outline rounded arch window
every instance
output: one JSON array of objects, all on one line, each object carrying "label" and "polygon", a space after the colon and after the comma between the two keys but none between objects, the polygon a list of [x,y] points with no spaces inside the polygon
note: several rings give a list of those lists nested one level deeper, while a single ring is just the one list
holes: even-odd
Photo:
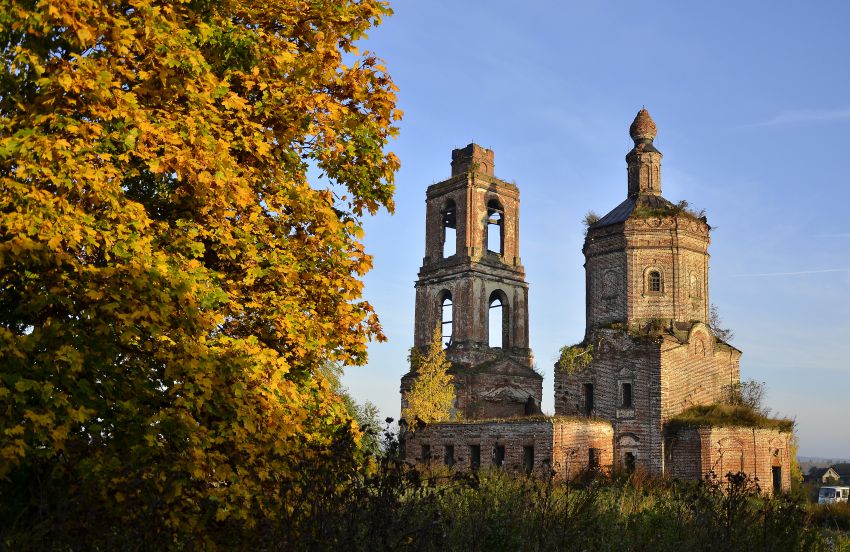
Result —
[{"label": "rounded arch window", "polygon": [[663,280],[661,271],[656,269],[652,269],[647,272],[647,283],[646,288],[648,292],[653,293],[661,293],[663,288]]},{"label": "rounded arch window", "polygon": [[457,248],[457,209],[454,200],[448,198],[441,211],[441,219],[442,257],[445,258],[455,255]]},{"label": "rounded arch window", "polygon": [[440,324],[439,324],[441,339],[445,347],[451,345],[453,337],[453,306],[452,295],[450,291],[447,290],[442,293],[439,303],[440,315]]},{"label": "rounded arch window", "polygon": [[487,217],[485,231],[485,240],[488,251],[502,255],[504,252],[504,209],[499,200],[494,198],[488,201],[487,206]]},{"label": "rounded arch window", "polygon": [[507,297],[501,290],[496,290],[491,293],[488,303],[488,346],[493,347],[505,348],[509,346],[509,321]]}]

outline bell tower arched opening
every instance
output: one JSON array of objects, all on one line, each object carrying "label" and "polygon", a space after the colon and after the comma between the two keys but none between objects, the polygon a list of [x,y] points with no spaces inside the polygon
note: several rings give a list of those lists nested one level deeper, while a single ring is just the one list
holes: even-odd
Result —
[{"label": "bell tower arched opening", "polygon": [[503,255],[504,251],[504,209],[500,202],[496,199],[491,199],[487,204],[486,239],[487,251]]},{"label": "bell tower arched opening", "polygon": [[488,302],[488,347],[508,348],[510,345],[510,323],[507,297],[502,290],[495,290],[490,295]]},{"label": "bell tower arched opening", "polygon": [[455,255],[457,251],[457,208],[454,200],[448,198],[441,212],[442,238],[443,249],[442,250],[442,257],[447,258]]},{"label": "bell tower arched opening", "polygon": [[444,291],[441,295],[439,306],[440,318],[440,334],[444,347],[450,346],[453,338],[453,327],[454,323],[452,293],[448,291]]}]

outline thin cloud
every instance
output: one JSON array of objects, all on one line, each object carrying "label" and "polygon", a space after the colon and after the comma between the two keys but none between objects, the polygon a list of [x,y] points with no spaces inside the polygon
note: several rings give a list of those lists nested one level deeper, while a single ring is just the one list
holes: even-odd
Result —
[{"label": "thin cloud", "polygon": [[850,268],[838,268],[834,269],[811,270],[807,271],[782,272],[738,274],[731,275],[734,277],[759,277],[782,276],[792,276],[805,275],[829,273],[846,272],[850,272]]},{"label": "thin cloud", "polygon": [[765,121],[756,123],[750,126],[758,127],[812,123],[850,121],[850,109],[826,110],[818,110],[804,109],[802,110],[786,110]]},{"label": "thin cloud", "polygon": [[814,237],[819,238],[850,238],[850,233],[835,233],[833,234],[823,234],[817,235]]}]

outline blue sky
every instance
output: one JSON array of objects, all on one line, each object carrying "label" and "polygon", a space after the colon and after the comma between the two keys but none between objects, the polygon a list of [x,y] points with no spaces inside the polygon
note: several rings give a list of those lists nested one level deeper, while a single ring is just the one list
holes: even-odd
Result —
[{"label": "blue sky", "polygon": [[530,338],[537,366],[545,372],[543,410],[553,411],[552,366],[560,346],[581,340],[584,330],[583,216],[589,209],[603,215],[626,197],[625,155],[631,146],[627,127],[644,104],[659,127],[655,144],[662,152],[662,194],[671,201],[687,200],[698,209],[706,209],[712,232],[709,297],[736,336],[732,343],[742,351],[742,378],[767,382],[769,403],[774,411],[797,419],[802,455],[850,458],[850,168],[850,74],[848,70],[850,2],[596,2],[394,1],[395,13],[362,44],[384,59],[399,89],[399,106],[405,111],[400,136],[390,147],[400,158],[395,215],[381,214],[365,221],[367,250],[374,256],[374,270],[367,275],[365,295],[379,313],[389,342],[370,346],[369,366],[349,368],[343,380],[357,400],[375,402],[386,416],[398,417],[399,382],[413,338],[414,282],[424,254],[424,189],[450,175],[450,151],[474,141],[495,151],[496,175],[520,186],[520,252],[530,285]]}]

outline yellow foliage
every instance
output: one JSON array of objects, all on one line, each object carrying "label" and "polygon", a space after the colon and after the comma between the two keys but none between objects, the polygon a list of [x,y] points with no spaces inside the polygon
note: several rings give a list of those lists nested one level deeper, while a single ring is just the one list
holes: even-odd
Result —
[{"label": "yellow foliage", "polygon": [[411,369],[414,373],[415,377],[410,389],[405,395],[406,406],[402,412],[402,418],[410,423],[418,420],[425,423],[449,420],[456,395],[452,376],[447,373],[451,365],[447,360],[439,330],[436,330],[428,350],[427,354],[423,355],[419,349],[415,347],[411,350]]},{"label": "yellow foliage", "polygon": [[[365,362],[368,339],[384,339],[372,306],[361,300],[361,276],[372,265],[360,242],[360,217],[384,207],[391,211],[397,158],[385,150],[399,116],[393,82],[375,57],[354,53],[354,41],[391,12],[383,0],[329,2],[209,0],[190,2],[68,0],[62,3],[3,0],[0,9],[4,69],[0,82],[0,388],[0,496],[22,497],[0,508],[0,518],[49,507],[25,502],[46,494],[13,486],[37,479],[73,504],[94,508],[116,521],[150,520],[150,531],[209,531],[210,523],[240,520],[249,525],[277,515],[297,486],[302,463],[322,461],[339,432],[350,432],[350,421],[335,395],[315,373],[325,359],[354,366]],[[348,190],[345,201],[307,182],[307,164],[313,164],[333,183]]]}]

